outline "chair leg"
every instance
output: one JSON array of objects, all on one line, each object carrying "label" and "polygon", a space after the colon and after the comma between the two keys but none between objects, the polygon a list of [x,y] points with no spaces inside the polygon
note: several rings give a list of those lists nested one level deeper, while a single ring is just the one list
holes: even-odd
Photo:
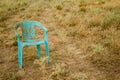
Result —
[{"label": "chair leg", "polygon": [[38,57],[39,60],[41,56],[41,51],[40,53],[41,50],[40,45],[37,45]]},{"label": "chair leg", "polygon": [[48,65],[50,62],[50,57],[49,48],[48,41],[45,41],[46,53],[46,54],[48,57]]},{"label": "chair leg", "polygon": [[24,49],[20,46],[18,46],[18,57],[19,67],[22,68],[22,66],[23,64],[22,65],[23,60],[23,56],[22,49]]}]

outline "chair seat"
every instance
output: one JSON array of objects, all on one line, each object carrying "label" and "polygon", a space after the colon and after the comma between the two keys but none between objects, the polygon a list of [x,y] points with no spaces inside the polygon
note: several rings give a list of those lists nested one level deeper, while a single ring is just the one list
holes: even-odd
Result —
[{"label": "chair seat", "polygon": [[44,44],[44,40],[25,40],[22,42],[24,46],[33,46],[41,44]]}]

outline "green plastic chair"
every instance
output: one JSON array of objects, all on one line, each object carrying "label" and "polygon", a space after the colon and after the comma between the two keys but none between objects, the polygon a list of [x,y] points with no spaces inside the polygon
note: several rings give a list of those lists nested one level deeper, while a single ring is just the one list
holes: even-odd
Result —
[{"label": "green plastic chair", "polygon": [[[48,58],[48,63],[50,63],[50,55],[49,51],[48,38],[48,32],[47,28],[46,28],[43,26],[42,25],[40,22],[36,21],[22,21],[24,22],[19,22],[15,24],[14,29],[15,27],[15,33],[17,38],[18,46],[18,57],[19,67],[22,68],[23,64],[23,47],[28,46],[37,46],[38,54],[38,56],[39,60],[41,56],[41,52],[39,51],[41,51],[40,46],[40,44],[45,44],[46,50],[46,54]],[[35,26],[36,26],[43,30],[44,32],[44,39],[42,40],[33,40],[37,37],[36,36]],[[17,31],[17,30],[19,27],[22,28],[22,38],[25,40],[23,41],[21,40],[19,35]]]}]

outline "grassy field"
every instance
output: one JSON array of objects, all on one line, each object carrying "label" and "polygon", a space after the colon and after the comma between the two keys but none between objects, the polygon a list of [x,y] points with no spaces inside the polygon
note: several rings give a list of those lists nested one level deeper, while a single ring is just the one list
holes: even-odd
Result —
[{"label": "grassy field", "polygon": [[[0,0],[0,80],[120,80],[120,0]],[[19,69],[18,65],[17,50],[17,44],[13,26],[17,22],[24,20],[35,20],[39,21],[48,28],[49,34],[49,43],[51,58],[51,64],[47,64],[47,59],[45,53],[45,46],[41,45],[42,58],[39,61],[37,58],[37,51],[36,47],[24,47],[24,65],[23,69]]]}]

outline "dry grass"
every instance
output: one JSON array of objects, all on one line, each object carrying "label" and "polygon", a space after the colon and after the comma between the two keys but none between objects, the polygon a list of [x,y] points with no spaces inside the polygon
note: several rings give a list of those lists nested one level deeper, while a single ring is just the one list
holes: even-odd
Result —
[{"label": "dry grass", "polygon": [[[0,34],[1,32],[0,39],[0,75],[0,80],[120,80],[120,43],[120,4],[119,0],[77,0],[35,0],[0,0]],[[36,20],[40,21],[43,25],[47,27],[49,31],[49,42],[51,57],[51,64],[47,65],[47,59],[45,53],[45,46],[41,45],[42,58],[39,61],[37,58],[37,52],[36,47],[26,47],[24,50],[24,69],[18,69],[17,54],[17,44],[13,28],[12,26],[17,22],[23,20]],[[38,32],[39,34],[43,34],[42,32]],[[44,36],[39,36],[42,37]]]},{"label": "dry grass", "polygon": [[1,0],[0,3],[0,15],[1,13],[0,17],[0,21],[3,21],[12,15],[22,11],[25,10],[25,9],[27,6],[32,0],[21,0],[23,1],[14,0],[8,1],[10,0]]}]

